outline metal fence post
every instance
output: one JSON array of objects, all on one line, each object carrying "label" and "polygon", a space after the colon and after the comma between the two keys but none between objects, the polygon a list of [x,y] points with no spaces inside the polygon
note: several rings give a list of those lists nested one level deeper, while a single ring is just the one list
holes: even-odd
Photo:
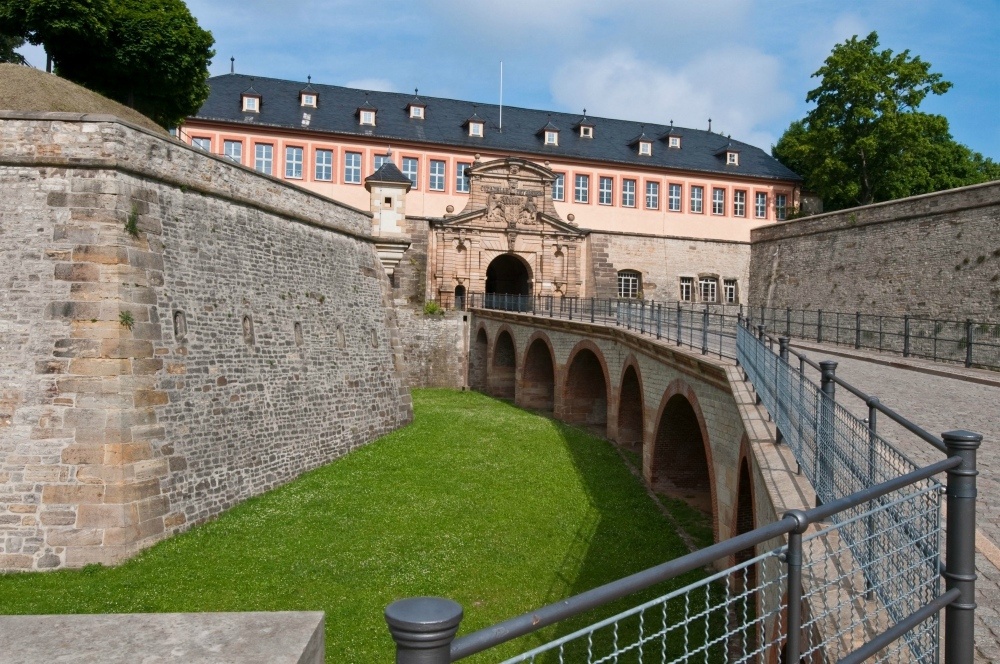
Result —
[{"label": "metal fence post", "polygon": [[791,320],[791,307],[786,307],[786,323],[785,336],[791,336],[790,330]]},{"label": "metal fence post", "polygon": [[801,658],[801,631],[802,619],[801,610],[803,589],[802,584],[802,534],[809,525],[805,514],[798,510],[792,510],[784,515],[793,517],[797,522],[797,528],[788,534],[788,546],[785,553],[785,560],[787,567],[787,634],[783,661],[798,663]]},{"label": "metal fence post", "polygon": [[[777,426],[778,417],[780,416],[782,406],[780,385],[779,384],[781,373],[779,373],[780,363],[776,363],[776,377],[775,381],[777,397],[776,399],[777,405],[776,409],[777,411],[775,419],[776,427],[776,431],[775,444],[782,444],[784,437],[781,431]],[[779,347],[779,358],[787,364],[789,356],[789,338],[785,336],[778,337]]]},{"label": "metal fence post", "polygon": [[640,335],[645,333],[645,301],[640,301],[639,329]]},{"label": "metal fence post", "polygon": [[904,315],[904,338],[903,357],[909,357],[910,347],[910,325],[909,314]]},{"label": "metal fence post", "polygon": [[682,346],[682,308],[681,303],[679,300],[677,303],[677,337],[676,342],[678,346]]},{"label": "metal fence post", "polygon": [[973,324],[971,319],[966,319],[966,348],[965,367],[972,367],[973,354],[974,332]]},{"label": "metal fence post", "polygon": [[706,355],[708,352],[708,336],[709,314],[709,309],[707,304],[703,312],[702,321],[702,341],[701,354]]},{"label": "metal fence post", "polygon": [[833,471],[831,456],[834,434],[835,393],[836,389],[835,374],[838,362],[830,360],[824,360],[819,362],[821,370],[821,391],[823,395],[820,399],[820,430],[817,442],[817,478],[816,487],[817,497],[816,501],[818,507],[822,502],[821,495],[824,488],[832,495],[832,479]]},{"label": "metal fence post", "polygon": [[657,340],[661,340],[662,324],[662,306],[659,302],[656,305],[656,336]]},{"label": "metal fence post", "polygon": [[595,298],[591,296],[590,303],[590,322],[593,323],[595,322]]},{"label": "metal fence post", "polygon": [[859,349],[861,346],[861,313],[856,311],[855,330],[855,349]]},{"label": "metal fence post", "polygon": [[389,605],[385,610],[385,619],[392,637],[396,644],[396,664],[447,664],[451,662],[450,648],[463,616],[462,606],[452,600],[436,597],[416,597],[397,601]]},{"label": "metal fence post", "polygon": [[822,343],[822,325],[823,313],[821,309],[817,311],[817,343]]},{"label": "metal fence post", "polygon": [[945,664],[973,662],[974,650],[975,582],[977,577],[975,567],[975,505],[977,493],[976,478],[976,457],[983,435],[968,431],[957,430],[943,433],[942,437],[949,455],[961,457],[962,463],[957,467],[947,471],[946,505],[947,509],[946,564],[944,575],[947,590],[960,589],[961,597],[947,606],[945,610]]},{"label": "metal fence post", "polygon": [[762,324],[757,325],[758,334],[758,338],[764,343],[766,339],[766,326]]}]

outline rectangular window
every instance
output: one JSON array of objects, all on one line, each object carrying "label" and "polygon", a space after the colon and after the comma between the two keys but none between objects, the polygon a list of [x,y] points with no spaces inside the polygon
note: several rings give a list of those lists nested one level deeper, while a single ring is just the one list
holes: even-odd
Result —
[{"label": "rectangular window", "polygon": [[470,183],[467,171],[471,166],[471,164],[465,163],[457,163],[456,180],[456,191],[462,193],[468,193],[470,190]]},{"label": "rectangular window", "polygon": [[557,172],[553,184],[553,200],[561,201],[565,201],[565,175]]},{"label": "rectangular window", "polygon": [[737,217],[746,217],[746,192],[744,191],[738,190],[734,192],[734,205],[733,214]]},{"label": "rectangular window", "polygon": [[303,149],[300,147],[286,147],[285,166],[285,177],[293,179],[301,179],[303,172]]},{"label": "rectangular window", "polygon": [[412,186],[414,189],[418,188],[418,158],[412,158],[404,157],[402,161],[403,165],[402,172],[411,182]]},{"label": "rectangular window", "polygon": [[635,207],[636,184],[635,180],[626,179],[623,180],[622,193],[622,207]]},{"label": "rectangular window", "polygon": [[392,161],[392,157],[387,154],[383,155],[374,155],[374,170],[376,171],[382,167],[386,163]]},{"label": "rectangular window", "polygon": [[693,213],[702,213],[703,211],[704,188],[700,186],[691,186],[691,192],[690,211]]},{"label": "rectangular window", "polygon": [[725,211],[725,189],[715,188],[713,190],[712,210],[712,214],[717,215],[723,215]]},{"label": "rectangular window", "polygon": [[316,153],[315,179],[323,181],[332,181],[332,173],[333,151],[329,150],[317,149]]},{"label": "rectangular window", "polygon": [[641,289],[640,285],[641,273],[631,270],[623,270],[618,273],[618,294],[619,298],[637,298]]},{"label": "rectangular window", "polygon": [[759,191],[755,196],[755,217],[761,219],[766,218],[767,212],[767,194]]},{"label": "rectangular window", "polygon": [[361,184],[361,153],[353,152],[346,152],[344,160],[345,167],[344,174],[344,183]]},{"label": "rectangular window", "polygon": [[366,110],[360,112],[360,125],[375,125],[375,112]]},{"label": "rectangular window", "polygon": [[589,203],[589,175],[583,175],[579,174],[575,176],[575,183],[574,200],[578,203]]},{"label": "rectangular window", "polygon": [[613,180],[609,177],[600,177],[599,182],[599,204],[604,205],[612,205],[613,197]]},{"label": "rectangular window", "polygon": [[271,175],[273,163],[273,146],[269,144],[255,144],[255,169],[259,172]]},{"label": "rectangular window", "polygon": [[710,277],[704,277],[699,280],[700,296],[702,302],[711,303],[717,302],[717,279]]},{"label": "rectangular window", "polygon": [[668,202],[669,210],[675,212],[680,212],[681,208],[682,186],[679,184],[669,184],[668,195]]},{"label": "rectangular window", "polygon": [[688,302],[692,301],[693,283],[693,277],[680,277],[680,287],[679,300]]},{"label": "rectangular window", "polygon": [[646,209],[658,209],[659,186],[659,182],[646,182]]},{"label": "rectangular window", "polygon": [[196,137],[192,138],[191,145],[196,148],[209,152],[211,152],[211,138],[202,138]]},{"label": "rectangular window", "polygon": [[445,162],[440,160],[430,160],[429,189],[435,191],[444,191],[445,187]]},{"label": "rectangular window", "polygon": [[236,163],[242,163],[242,141],[236,141],[226,140],[224,143],[224,156],[232,161]]},{"label": "rectangular window", "polygon": [[785,194],[775,194],[775,202],[776,220],[785,220],[787,215],[787,198]]},{"label": "rectangular window", "polygon": [[734,279],[725,279],[723,283],[723,291],[724,303],[729,304],[734,304],[738,303],[737,290],[737,281]]}]

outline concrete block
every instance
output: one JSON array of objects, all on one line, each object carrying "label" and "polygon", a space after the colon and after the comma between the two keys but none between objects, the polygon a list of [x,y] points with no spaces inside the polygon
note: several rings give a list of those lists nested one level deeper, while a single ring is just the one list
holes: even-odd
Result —
[{"label": "concrete block", "polygon": [[130,664],[137,662],[173,662],[188,664],[322,664],[325,656],[324,617],[322,612],[250,612],[242,613],[49,615],[45,616],[0,616],[0,656],[6,664],[35,664],[39,662]]}]

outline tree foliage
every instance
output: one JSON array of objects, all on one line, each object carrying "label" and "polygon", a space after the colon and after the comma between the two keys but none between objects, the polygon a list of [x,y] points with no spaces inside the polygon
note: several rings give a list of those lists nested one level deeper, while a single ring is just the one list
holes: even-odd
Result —
[{"label": "tree foliage", "polygon": [[208,95],[208,66],[214,54],[212,34],[200,28],[182,0],[0,0],[0,32],[44,46],[59,75],[136,109],[165,127],[174,125],[197,111]]},{"label": "tree foliage", "polygon": [[16,49],[20,48],[26,41],[21,37],[10,35],[0,33],[0,63],[27,64],[23,56],[17,53]]},{"label": "tree foliage", "polygon": [[877,33],[873,32],[862,40],[855,36],[834,48],[822,67],[812,76],[821,78],[821,85],[808,93],[806,100],[816,105],[803,120],[793,122],[771,151],[780,161],[803,176],[805,188],[823,197],[825,208],[831,210],[882,201],[1000,178],[1000,166],[953,140],[945,117],[916,110],[928,94],[943,95],[952,85],[918,56],[911,57],[908,49],[895,55],[890,49],[880,50]]}]

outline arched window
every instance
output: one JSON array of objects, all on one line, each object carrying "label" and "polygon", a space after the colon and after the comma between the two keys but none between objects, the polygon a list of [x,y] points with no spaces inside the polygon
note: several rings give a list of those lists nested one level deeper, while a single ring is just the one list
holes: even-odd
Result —
[{"label": "arched window", "polygon": [[641,273],[633,270],[623,270],[618,272],[617,276],[618,288],[618,298],[636,298],[640,297],[642,289],[641,278]]}]

